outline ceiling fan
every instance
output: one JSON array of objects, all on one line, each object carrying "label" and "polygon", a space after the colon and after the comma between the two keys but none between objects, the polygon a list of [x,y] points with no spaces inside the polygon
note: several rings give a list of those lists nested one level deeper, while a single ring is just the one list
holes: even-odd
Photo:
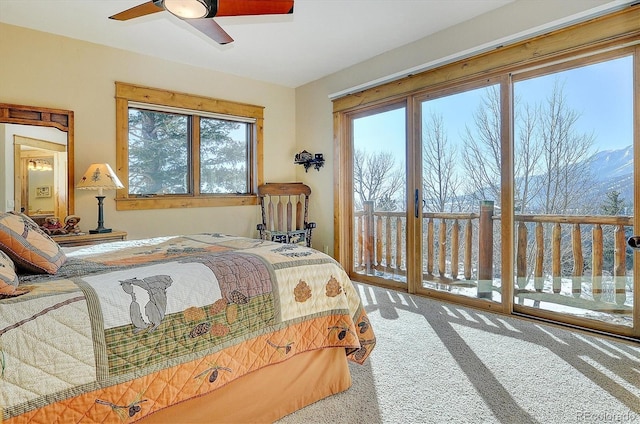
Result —
[{"label": "ceiling fan", "polygon": [[138,5],[109,17],[111,19],[123,21],[163,11],[167,11],[186,22],[220,44],[226,44],[234,41],[212,18],[222,16],[260,15],[281,14],[289,14],[293,13],[294,0],[151,0],[145,3]]}]

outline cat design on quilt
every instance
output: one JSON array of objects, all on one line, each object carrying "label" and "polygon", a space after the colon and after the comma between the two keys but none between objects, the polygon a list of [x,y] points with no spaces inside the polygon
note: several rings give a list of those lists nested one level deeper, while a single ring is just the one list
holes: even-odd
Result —
[{"label": "cat design on quilt", "polygon": [[[134,333],[146,330],[153,331],[160,325],[166,313],[167,299],[166,289],[172,284],[172,280],[170,276],[166,275],[156,275],[141,279],[135,278],[119,281],[123,290],[132,297],[129,313],[132,323],[135,328]],[[144,319],[141,312],[140,305],[137,301],[134,286],[140,287],[148,293],[149,299],[144,309],[146,317],[149,322]]]}]

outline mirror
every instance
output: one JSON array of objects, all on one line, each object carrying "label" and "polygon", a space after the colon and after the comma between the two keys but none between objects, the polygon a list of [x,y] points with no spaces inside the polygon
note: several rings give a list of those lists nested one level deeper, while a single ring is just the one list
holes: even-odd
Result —
[{"label": "mirror", "polygon": [[[47,216],[56,216],[61,220],[74,213],[73,116],[72,111],[0,103],[0,123],[11,124],[2,126],[4,130],[0,140],[4,139],[5,151],[10,151],[9,145],[13,145],[13,195],[5,194],[8,209],[24,212],[39,223]],[[7,172],[5,187],[9,187],[10,172]],[[9,171],[9,164],[5,163],[5,169]]]}]

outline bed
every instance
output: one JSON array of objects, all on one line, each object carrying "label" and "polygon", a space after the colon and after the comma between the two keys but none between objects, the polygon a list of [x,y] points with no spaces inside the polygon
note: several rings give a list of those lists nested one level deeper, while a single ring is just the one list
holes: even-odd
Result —
[{"label": "bed", "polygon": [[4,424],[25,423],[80,422],[92,423],[271,422],[320,399],[347,389],[351,384],[347,360],[362,364],[375,346],[375,337],[359,298],[343,269],[330,257],[308,247],[219,234],[199,234],[117,242],[93,246],[62,249],[31,225],[26,217],[1,214],[0,219],[0,249],[14,262],[17,280],[11,280],[10,262],[0,267],[5,276],[0,281],[0,402]]}]

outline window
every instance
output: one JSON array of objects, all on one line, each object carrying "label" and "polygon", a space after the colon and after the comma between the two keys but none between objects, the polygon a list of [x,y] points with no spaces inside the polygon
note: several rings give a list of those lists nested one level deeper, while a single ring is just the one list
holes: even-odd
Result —
[{"label": "window", "polygon": [[[637,255],[628,248],[626,240],[640,228],[637,212],[640,162],[637,152],[640,123],[638,111],[640,42],[637,36],[638,6],[480,54],[333,100],[335,144],[338,158],[335,175],[336,254],[351,276],[396,289],[404,287],[385,279],[383,266],[393,262],[383,256],[396,241],[388,233],[384,220],[395,215],[374,209],[363,224],[349,176],[355,171],[359,133],[353,119],[391,101],[406,103],[406,211],[394,217],[406,223],[406,291],[506,314],[517,314],[640,340],[640,269]],[[371,147],[373,137],[384,138],[390,125],[364,140]],[[372,272],[364,276],[353,264],[371,264]]]},{"label": "window", "polygon": [[181,207],[226,206],[256,204],[256,188],[262,180],[262,165],[261,160],[263,107],[242,104],[120,83],[116,83],[117,119],[117,172],[126,189],[119,190],[116,200],[118,210],[147,209]]}]

